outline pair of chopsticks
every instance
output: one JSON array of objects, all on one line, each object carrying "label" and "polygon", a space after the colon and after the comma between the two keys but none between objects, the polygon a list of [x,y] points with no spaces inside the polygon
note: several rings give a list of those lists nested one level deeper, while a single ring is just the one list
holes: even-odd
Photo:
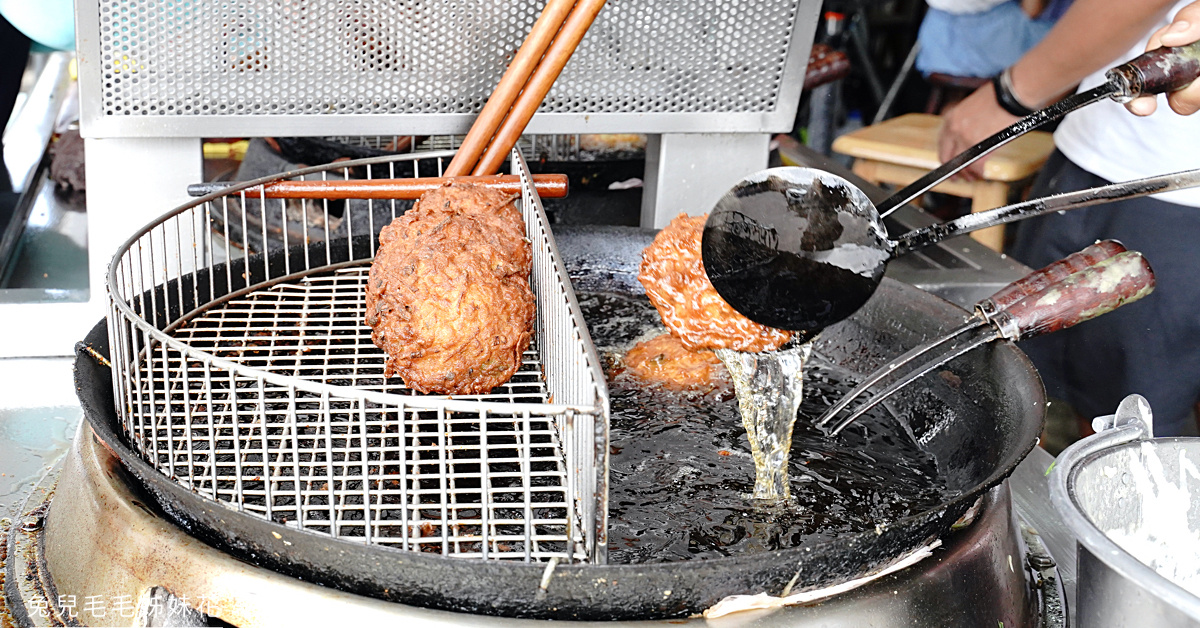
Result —
[{"label": "pair of chopsticks", "polygon": [[605,0],[548,0],[545,7],[472,126],[457,153],[443,174],[449,177],[471,175],[479,176],[495,174],[508,155],[604,4]]}]

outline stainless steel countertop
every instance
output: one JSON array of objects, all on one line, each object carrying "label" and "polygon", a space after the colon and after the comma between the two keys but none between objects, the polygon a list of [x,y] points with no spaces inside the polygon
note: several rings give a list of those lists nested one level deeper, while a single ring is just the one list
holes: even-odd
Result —
[{"label": "stainless steel countertop", "polygon": [[73,358],[16,358],[0,360],[0,380],[4,387],[0,395],[0,517],[12,517],[19,513],[22,505],[38,483],[65,454],[82,416],[82,412],[74,390],[72,372]]}]

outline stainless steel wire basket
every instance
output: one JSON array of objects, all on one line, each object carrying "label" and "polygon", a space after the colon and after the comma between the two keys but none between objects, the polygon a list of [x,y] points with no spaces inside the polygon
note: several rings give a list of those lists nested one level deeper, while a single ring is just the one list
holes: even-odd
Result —
[{"label": "stainless steel wire basket", "polygon": [[[108,277],[115,398],[128,442],[161,472],[203,496],[281,524],[354,541],[460,557],[533,561],[604,562],[606,548],[608,427],[608,395],[601,368],[521,152],[513,150],[512,172],[521,176],[520,207],[533,248],[532,288],[538,304],[534,338],[515,377],[489,394],[454,397],[422,395],[383,375],[383,353],[372,344],[364,319],[365,284],[379,229],[411,204],[404,201],[354,200],[368,208],[357,213],[328,200],[265,198],[258,185],[284,179],[351,178],[356,168],[376,177],[383,167],[394,176],[438,176],[454,152],[432,151],[336,163],[243,183],[176,208],[139,232],[117,250]],[[324,229],[337,220],[338,231]]]}]

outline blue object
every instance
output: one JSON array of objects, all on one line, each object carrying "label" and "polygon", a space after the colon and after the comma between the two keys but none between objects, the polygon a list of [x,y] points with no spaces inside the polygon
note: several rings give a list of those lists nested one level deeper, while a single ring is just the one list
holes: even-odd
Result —
[{"label": "blue object", "polygon": [[0,13],[9,23],[35,43],[54,50],[73,50],[75,46],[74,0],[0,0]]},{"label": "blue object", "polygon": [[939,73],[955,76],[990,78],[1016,62],[1025,52],[1039,42],[1052,27],[1061,11],[1046,11],[1039,18],[1033,19],[1027,16],[1016,1],[1009,1],[979,13],[953,14],[930,7],[921,25],[918,35],[920,46],[916,62],[917,69],[924,75]]}]

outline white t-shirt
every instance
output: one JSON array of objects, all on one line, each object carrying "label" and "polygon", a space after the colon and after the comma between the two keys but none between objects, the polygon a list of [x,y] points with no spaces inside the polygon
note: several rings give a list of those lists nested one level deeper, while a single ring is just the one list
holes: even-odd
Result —
[{"label": "white t-shirt", "polygon": [[930,7],[954,14],[958,14],[981,13],[1011,0],[927,0],[927,3]]},{"label": "white t-shirt", "polygon": [[[1071,161],[1085,170],[1110,181],[1118,182],[1200,168],[1200,114],[1181,116],[1172,111],[1161,96],[1155,114],[1145,118],[1134,116],[1120,104],[1108,99],[1092,104],[1066,116],[1054,135],[1055,144]],[[1167,19],[1157,25],[1128,53],[1082,81],[1080,92],[1103,83],[1105,69],[1142,54],[1151,33],[1169,23],[1171,17],[1191,0],[1182,0],[1172,9]],[[1200,207],[1200,187],[1155,195],[1154,198],[1179,204]]]}]

